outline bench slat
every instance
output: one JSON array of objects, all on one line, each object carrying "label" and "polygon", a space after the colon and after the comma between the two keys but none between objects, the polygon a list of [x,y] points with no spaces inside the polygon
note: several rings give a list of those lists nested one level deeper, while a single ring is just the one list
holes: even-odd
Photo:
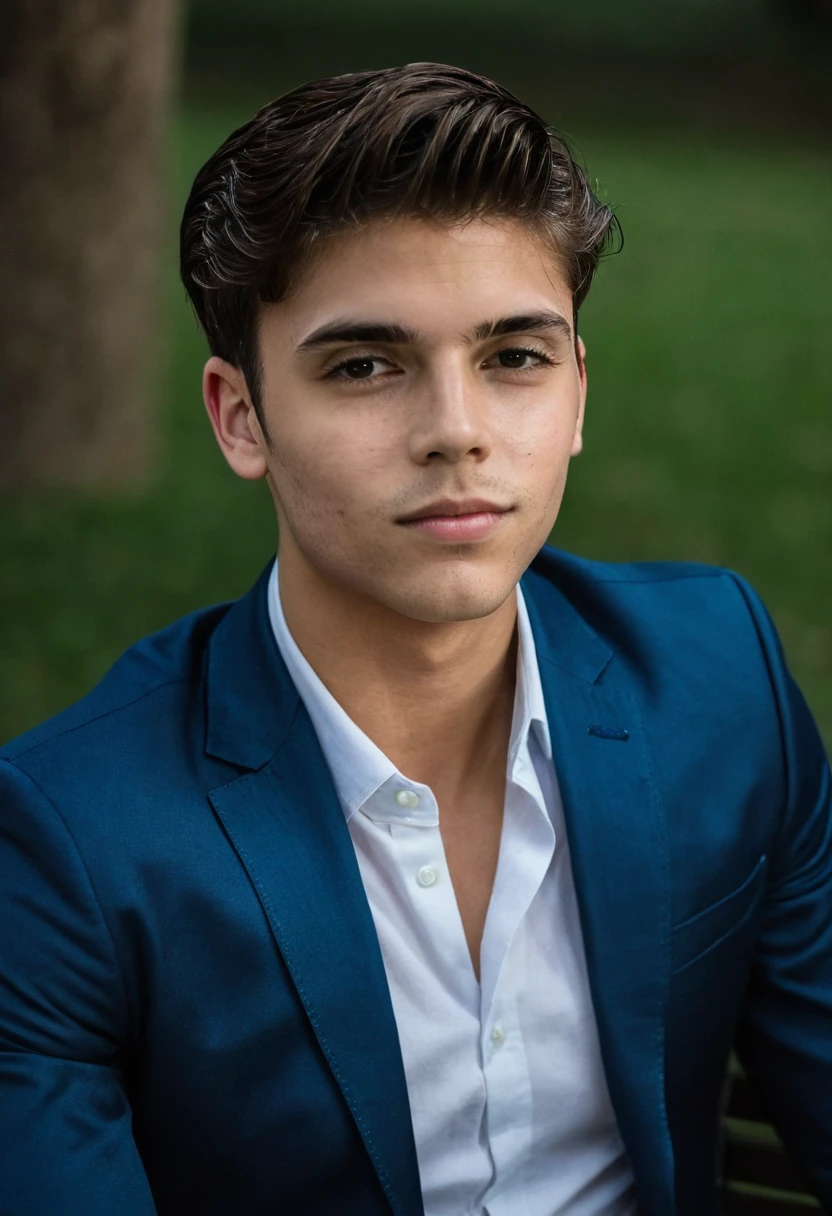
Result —
[{"label": "bench slat", "polygon": [[726,1140],[723,1173],[726,1178],[762,1186],[767,1186],[804,1195],[811,1195],[804,1175],[779,1145],[746,1139],[729,1132]]},{"label": "bench slat", "polygon": [[780,1196],[765,1196],[729,1190],[723,1196],[723,1208],[724,1216],[809,1216],[813,1213],[819,1213],[819,1206]]}]

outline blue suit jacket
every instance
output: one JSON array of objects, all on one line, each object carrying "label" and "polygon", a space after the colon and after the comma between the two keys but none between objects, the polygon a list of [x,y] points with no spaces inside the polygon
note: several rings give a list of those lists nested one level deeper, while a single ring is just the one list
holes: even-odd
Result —
[{"label": "blue suit jacket", "polygon": [[[241,601],[195,613],[130,649],[86,699],[0,752],[0,1211],[6,1216],[277,1216],[420,1216],[422,1207],[404,1074],[382,959],[347,828],[319,744],[270,633],[264,576]],[[545,547],[523,577],[562,793],[605,1071],[645,1216],[715,1213],[717,1111],[728,1052],[735,1037],[746,1069],[759,1079],[783,1137],[825,1203],[832,1206],[832,800],[828,762],[804,701],[787,673],[774,629],[755,594],[735,575],[708,567],[669,564],[614,566],[583,561]]]}]

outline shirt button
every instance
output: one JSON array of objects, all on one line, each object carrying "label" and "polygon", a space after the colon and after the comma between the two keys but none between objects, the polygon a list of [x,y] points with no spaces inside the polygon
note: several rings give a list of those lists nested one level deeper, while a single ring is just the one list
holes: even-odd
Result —
[{"label": "shirt button", "polygon": [[492,1042],[496,1045],[501,1044],[505,1038],[504,1030],[500,1024],[496,1024],[493,1028],[491,1035]]},{"label": "shirt button", "polygon": [[397,804],[403,807],[417,807],[419,802],[419,797],[414,791],[406,789],[401,789],[395,795],[395,800]]},{"label": "shirt button", "polygon": [[431,866],[423,866],[417,871],[416,879],[420,886],[425,887],[431,887],[437,880],[438,875],[436,869]]}]

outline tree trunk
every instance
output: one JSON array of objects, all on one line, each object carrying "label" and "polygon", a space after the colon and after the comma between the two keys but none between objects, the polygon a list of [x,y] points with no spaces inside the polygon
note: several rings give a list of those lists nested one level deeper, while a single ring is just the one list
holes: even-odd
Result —
[{"label": "tree trunk", "polygon": [[150,468],[154,447],[153,376],[158,334],[160,245],[164,179],[165,127],[174,58],[176,0],[0,0],[0,491],[45,486],[119,486],[140,481]]}]

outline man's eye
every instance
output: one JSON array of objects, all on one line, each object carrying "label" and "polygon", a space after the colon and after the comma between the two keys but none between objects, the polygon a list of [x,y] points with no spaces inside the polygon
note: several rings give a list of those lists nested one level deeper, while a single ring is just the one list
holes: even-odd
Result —
[{"label": "man's eye", "polygon": [[[355,356],[341,361],[325,374],[328,379],[356,382],[379,378],[384,369],[393,367],[388,360],[378,356]],[[494,357],[502,368],[508,370],[531,371],[542,366],[553,366],[555,361],[543,352],[531,347],[514,347],[501,350]]]},{"label": "man's eye", "polygon": [[532,348],[507,348],[498,352],[497,357],[502,367],[514,370],[529,370],[533,367],[538,367],[542,365],[552,365],[553,361],[542,352]]},{"label": "man's eye", "polygon": [[336,379],[359,380],[371,379],[376,365],[387,362],[377,357],[364,356],[345,360],[335,366],[327,373],[328,377]]}]

